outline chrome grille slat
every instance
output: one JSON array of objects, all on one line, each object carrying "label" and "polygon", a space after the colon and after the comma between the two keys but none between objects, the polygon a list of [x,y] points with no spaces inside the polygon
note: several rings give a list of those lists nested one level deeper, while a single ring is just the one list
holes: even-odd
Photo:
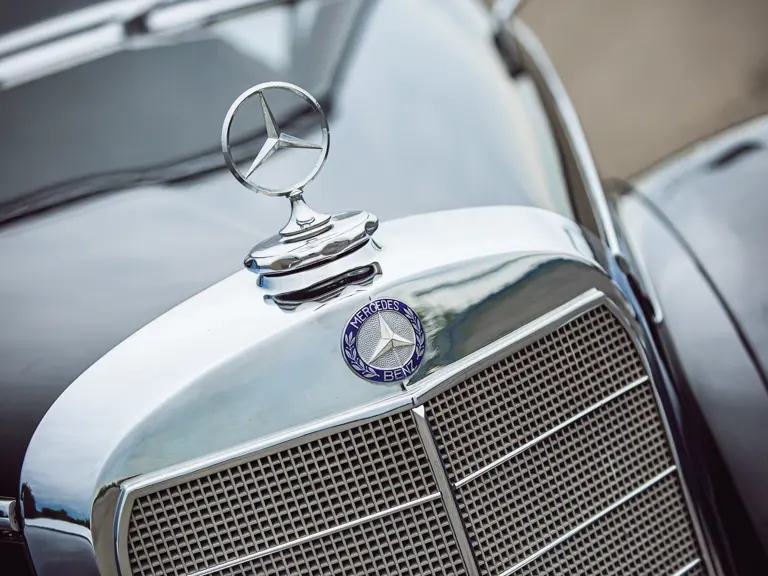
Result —
[{"label": "chrome grille slat", "polygon": [[466,575],[446,514],[440,503],[432,501],[394,513],[331,535],[287,548],[276,553],[259,558],[253,561],[215,572],[215,576],[305,576],[321,574],[325,576],[345,575],[366,576],[420,576],[425,574],[444,575]]},{"label": "chrome grille slat", "polygon": [[703,565],[700,561],[697,565],[690,569],[683,572],[678,572],[673,576],[705,576],[706,573]]},{"label": "chrome grille slat", "polygon": [[529,449],[570,425],[589,415],[615,399],[648,382],[648,377],[643,377],[638,380],[619,390],[604,399],[540,435],[501,457],[484,467],[457,481],[454,485],[458,488],[468,483],[510,460],[524,451]]},{"label": "chrome grille slat", "polygon": [[192,573],[341,524],[388,509],[438,491],[410,412],[373,422],[273,454],[138,498],[134,505],[127,536],[133,575],[149,576]]},{"label": "chrome grille slat", "polygon": [[673,574],[673,576],[677,576],[692,575],[702,574],[701,569],[701,559],[697,558]]},{"label": "chrome grille slat", "polygon": [[598,513],[546,545],[529,556],[517,564],[502,572],[500,576],[510,576],[521,569],[525,566],[539,558],[569,539],[577,535],[642,493],[668,477],[676,471],[676,467],[671,467],[612,504]]},{"label": "chrome grille slat", "polygon": [[698,554],[690,521],[687,516],[676,475],[670,475],[557,546],[522,566],[512,573],[516,576],[533,576],[539,574],[583,573],[644,574],[672,575],[697,558]]},{"label": "chrome grille slat", "polygon": [[328,537],[336,533],[352,529],[360,525],[378,520],[388,515],[395,514],[412,507],[436,500],[441,497],[441,493],[436,493],[396,507],[340,525],[267,549],[240,557],[222,564],[190,574],[189,576],[208,576],[222,571],[231,569],[241,564],[246,564],[263,557],[278,553],[291,547],[304,545],[310,541]]},{"label": "chrome grille slat", "polygon": [[456,493],[470,540],[474,546],[482,574],[497,574],[600,511],[674,464],[650,389],[645,385],[631,391],[551,436],[484,475],[457,489]]},{"label": "chrome grille slat", "polygon": [[426,404],[427,415],[433,427],[436,441],[450,478],[454,482],[489,464],[625,386],[644,376],[643,366],[631,340],[617,319],[604,306],[590,310],[577,319],[515,352],[460,383]]}]

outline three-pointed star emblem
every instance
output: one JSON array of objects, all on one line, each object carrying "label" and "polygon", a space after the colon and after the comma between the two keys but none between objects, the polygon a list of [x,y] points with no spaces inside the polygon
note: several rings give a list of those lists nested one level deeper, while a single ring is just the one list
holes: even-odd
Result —
[{"label": "three-pointed star emblem", "polygon": [[382,356],[391,350],[402,347],[413,346],[414,342],[396,333],[387,323],[382,314],[378,314],[380,333],[380,337],[372,356],[370,362],[374,362]]},{"label": "three-pointed star emblem", "polygon": [[260,166],[279,149],[286,148],[321,149],[322,146],[285,133],[280,132],[275,119],[268,105],[263,93],[259,92],[259,97],[267,131],[267,139],[257,156],[251,165],[246,175],[246,179],[250,177],[256,169]]}]

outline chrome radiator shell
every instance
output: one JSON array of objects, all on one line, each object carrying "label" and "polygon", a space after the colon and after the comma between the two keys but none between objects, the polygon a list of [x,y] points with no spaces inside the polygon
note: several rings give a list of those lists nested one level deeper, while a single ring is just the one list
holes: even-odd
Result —
[{"label": "chrome radiator shell", "polygon": [[[705,569],[673,453],[642,352],[618,317],[619,309],[603,294],[593,289],[542,318],[538,329],[529,326],[477,352],[451,379],[429,378],[396,400],[376,408],[380,415],[299,436],[234,460],[172,478],[126,485],[118,538],[122,564],[132,576],[263,574],[457,574],[508,575],[572,569],[575,565],[669,574]],[[222,541],[221,534],[211,535],[213,517],[232,516],[225,538],[256,528],[271,535],[299,519],[305,530],[217,561],[199,547],[165,558],[169,565],[153,568],[149,554],[137,570],[137,515],[162,543],[179,544],[175,536],[168,538],[162,530],[185,531],[167,518],[144,518],[145,511],[160,507],[202,481],[208,483],[208,518],[197,519],[198,533],[208,534],[208,543]],[[235,485],[243,467],[250,469],[254,482],[266,478],[258,493],[237,492],[237,503],[252,499],[284,511],[265,524],[259,510],[246,515],[222,504],[209,479],[227,475]],[[274,474],[252,474],[262,461],[293,459],[302,452],[301,473],[280,468],[285,488],[267,486]],[[309,485],[320,486],[325,495],[315,507],[307,505],[312,489],[292,493],[291,484],[300,484],[302,474]],[[318,517],[322,524],[306,530],[307,517]],[[351,462],[341,476],[337,461]],[[367,468],[354,470],[361,459],[369,463]],[[195,555],[205,561],[188,568]],[[337,492],[339,482],[347,485],[346,494]],[[368,474],[361,491],[359,472]],[[285,493],[292,494],[292,506],[284,502]],[[337,511],[336,525],[325,519]],[[354,442],[353,434],[371,441]],[[637,534],[637,546],[627,536]],[[314,461],[316,475],[307,469]],[[383,459],[390,465],[379,471]]]},{"label": "chrome radiator shell", "polygon": [[[412,218],[381,225],[381,277],[368,287],[353,290],[328,303],[287,313],[268,303],[244,271],[193,298],[141,330],[95,364],[57,402],[36,433],[24,464],[23,479],[32,494],[54,494],[51,499],[87,510],[88,524],[58,522],[56,536],[79,546],[78,562],[104,575],[132,574],[128,537],[134,500],[147,494],[289,449],[398,414],[409,414],[417,424],[436,484],[409,501],[387,501],[388,510],[373,508],[340,524],[278,542],[272,547],[242,548],[246,555],[217,557],[213,563],[184,568],[188,574],[219,573],[280,552],[287,570],[296,570],[291,541],[310,550],[320,537],[333,549],[334,538],[364,531],[369,521],[385,525],[390,512],[421,519],[451,528],[441,536],[447,559],[460,556],[468,574],[479,574],[472,543],[464,530],[456,488],[440,470],[442,463],[432,456],[417,410],[493,362],[549,333],[597,303],[607,306],[632,337],[640,333],[633,320],[634,311],[599,262],[584,234],[574,223],[542,210],[511,207],[467,210]],[[427,336],[427,359],[408,387],[366,384],[347,369],[338,349],[340,328],[361,302],[380,297],[393,297],[411,304],[423,319]],[[49,544],[51,522],[41,511],[27,519],[27,536],[34,559]],[[79,464],[66,461],[70,454],[51,449],[63,441],[79,447]],[[436,252],[425,238],[439,239],[445,250]],[[63,471],[59,479],[49,474],[52,469]],[[68,495],[59,486],[76,486]],[[425,510],[440,508],[427,518]],[[137,353],[145,362],[135,363]]]}]

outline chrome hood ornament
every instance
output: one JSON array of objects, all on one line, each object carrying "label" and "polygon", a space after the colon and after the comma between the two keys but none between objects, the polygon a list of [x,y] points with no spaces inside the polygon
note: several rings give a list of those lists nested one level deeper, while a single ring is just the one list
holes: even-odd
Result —
[{"label": "chrome hood ornament", "polygon": [[[299,87],[285,82],[269,82],[254,86],[240,95],[229,109],[224,121],[221,138],[222,150],[227,166],[238,181],[249,190],[269,196],[287,197],[291,204],[290,220],[277,234],[256,245],[245,259],[245,267],[259,275],[261,285],[266,287],[270,278],[292,274],[316,265],[336,260],[368,244],[378,225],[378,218],[366,212],[346,212],[334,215],[317,212],[307,205],[303,197],[304,189],[320,172],[328,155],[330,136],[327,119],[319,103],[311,94]],[[304,100],[318,116],[323,140],[318,144],[281,131],[268,103],[266,92],[278,90],[286,91]],[[266,128],[267,138],[261,149],[244,172],[234,159],[230,140],[232,125],[239,109],[248,99],[258,96]],[[260,168],[278,151],[292,148],[319,150],[319,157],[309,174],[295,184],[282,188],[272,188],[255,183],[254,177]]]}]

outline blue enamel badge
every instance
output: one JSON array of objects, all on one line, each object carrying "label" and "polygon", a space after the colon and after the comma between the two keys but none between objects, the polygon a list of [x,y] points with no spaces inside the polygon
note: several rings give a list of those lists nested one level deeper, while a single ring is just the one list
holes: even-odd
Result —
[{"label": "blue enamel badge", "polygon": [[371,302],[360,308],[350,319],[345,328],[342,340],[342,351],[347,364],[357,375],[364,379],[377,382],[396,382],[408,379],[416,372],[424,358],[425,350],[425,339],[424,328],[418,315],[408,306],[399,300],[383,298]]}]

